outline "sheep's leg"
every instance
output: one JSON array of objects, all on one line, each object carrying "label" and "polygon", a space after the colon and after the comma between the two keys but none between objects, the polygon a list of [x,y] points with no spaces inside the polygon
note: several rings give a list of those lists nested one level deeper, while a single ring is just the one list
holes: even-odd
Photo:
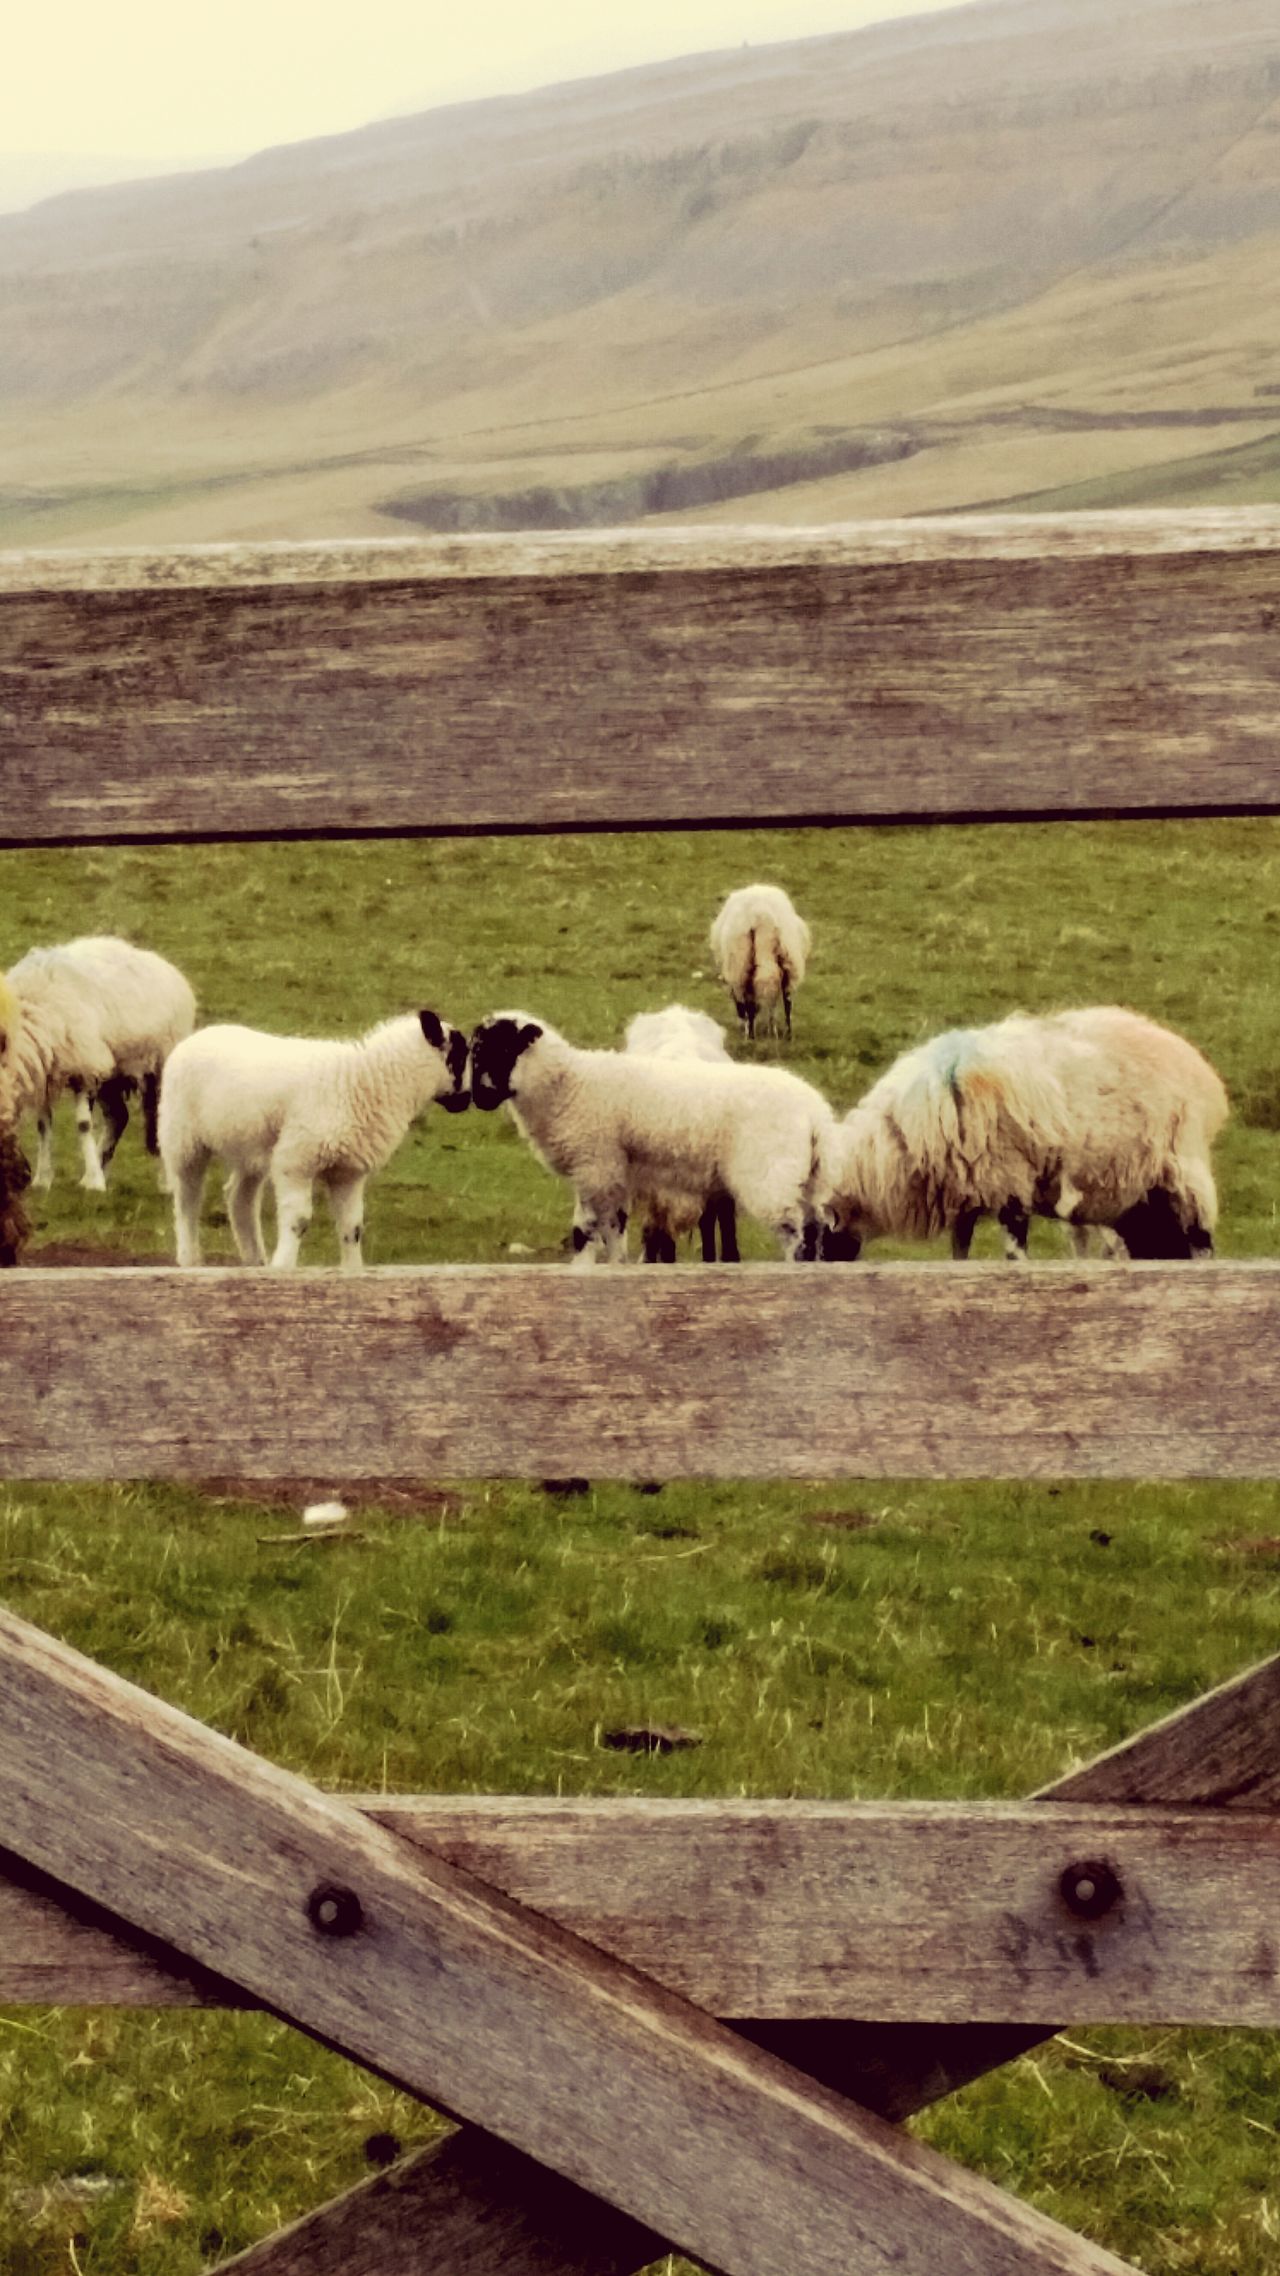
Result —
[{"label": "sheep's leg", "polygon": [[781,994],[784,1012],[786,1038],[791,1041],[792,1032],[791,994],[788,979],[784,972],[781,982]]},{"label": "sheep's leg", "polygon": [[625,1260],[626,1206],[615,1196],[606,1194],[597,1198],[580,1195],[575,1213],[575,1240],[580,1230],[583,1244],[576,1251],[570,1269],[576,1271],[592,1270],[598,1262],[617,1262]]},{"label": "sheep's leg", "polygon": [[156,1069],[148,1069],[141,1078],[141,1098],[146,1152],[154,1156],[159,1154],[158,1127],[158,1110],[160,1083],[160,1075]]},{"label": "sheep's leg", "polygon": [[53,1182],[52,1110],[46,1106],[37,1116],[37,1156],[31,1182],[34,1188],[48,1189]]},{"label": "sheep's leg", "polygon": [[311,1219],[312,1180],[297,1173],[275,1168],[271,1174],[277,1213],[277,1242],[271,1261],[274,1269],[292,1269],[297,1266],[300,1246]]},{"label": "sheep's leg", "polygon": [[225,1195],[229,1219],[240,1258],[246,1265],[261,1266],[266,1260],[261,1224],[261,1203],[264,1181],[263,1172],[232,1171],[226,1183]]},{"label": "sheep's leg", "polygon": [[102,1112],[107,1126],[105,1139],[100,1148],[100,1160],[104,1174],[109,1166],[129,1119],[127,1097],[129,1086],[126,1078],[117,1076],[108,1079],[97,1092],[96,1101]]},{"label": "sheep's leg", "polygon": [[676,1262],[676,1243],[670,1232],[659,1223],[651,1221],[645,1225],[642,1238],[642,1259],[647,1264],[672,1264]]},{"label": "sheep's leg", "polygon": [[77,1078],[68,1085],[74,1097],[76,1121],[84,1166],[80,1184],[86,1190],[105,1191],[106,1181],[93,1127],[91,1102],[83,1085]]},{"label": "sheep's leg", "polygon": [[716,1197],[712,1205],[718,1222],[718,1229],[720,1260],[726,1263],[739,1263],[740,1257],[737,1236],[737,1219],[736,1206],[732,1196],[725,1192]]},{"label": "sheep's leg", "polygon": [[365,1178],[361,1175],[327,1179],[326,1188],[331,1213],[338,1236],[341,1268],[345,1271],[359,1270],[363,1264],[363,1197]]},{"label": "sheep's leg", "polygon": [[200,1223],[203,1189],[210,1156],[207,1150],[203,1150],[180,1164],[172,1180],[175,1226],[176,1260],[179,1267],[196,1267],[201,1262]]},{"label": "sheep's leg", "polygon": [[965,1261],[969,1257],[975,1230],[981,1214],[978,1209],[966,1209],[959,1212],[951,1231],[951,1254],[954,1261]]},{"label": "sheep's leg", "polygon": [[699,1218],[699,1234],[702,1262],[713,1263],[717,1260],[717,1241],[718,1205],[714,1199],[706,1204]]},{"label": "sheep's leg", "polygon": [[1021,1203],[1010,1201],[1003,1205],[998,1212],[998,1219],[1004,1239],[1005,1256],[1008,1261],[1026,1263],[1029,1232],[1029,1214]]}]

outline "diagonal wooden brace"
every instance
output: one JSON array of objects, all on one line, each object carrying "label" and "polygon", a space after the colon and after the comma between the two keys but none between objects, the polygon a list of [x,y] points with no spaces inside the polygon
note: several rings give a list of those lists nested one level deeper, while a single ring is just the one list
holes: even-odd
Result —
[{"label": "diagonal wooden brace", "polygon": [[[530,2172],[488,2167],[471,2130],[404,2162],[394,2184],[405,2195],[389,2202],[386,2181],[362,2184],[236,2259],[238,2276],[472,2276],[634,2276],[654,2255],[646,2237],[627,2258],[627,2240],[611,2208],[595,2200],[557,2208]],[[1271,1812],[1280,1806],[1280,1661],[1279,1655],[1217,1688],[1043,1790],[1040,1798],[1151,1806],[1196,1805]],[[943,2026],[834,2022],[784,2022],[747,2026],[745,2034],[882,2114],[901,2119],[1051,2036],[1050,2030],[992,2024]],[[455,2158],[474,2193],[468,2203],[469,2258],[448,2218],[456,2203],[451,2162]],[[537,2256],[528,2247],[529,2224],[537,2226]]]},{"label": "diagonal wooden brace", "polygon": [[[1120,2261],[848,2104],[643,1977],[210,1730],[7,1614],[0,1614],[0,1823],[15,1854],[236,1984],[298,2026],[415,2094],[476,2123],[726,2275],[934,2276],[942,2234],[952,2276],[1122,2276]],[[48,1806],[51,1764],[58,1765],[59,1807]]]}]

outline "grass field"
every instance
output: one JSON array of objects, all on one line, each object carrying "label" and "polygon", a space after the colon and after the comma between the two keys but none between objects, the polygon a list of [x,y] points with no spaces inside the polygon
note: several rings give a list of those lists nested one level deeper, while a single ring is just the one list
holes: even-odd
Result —
[{"label": "grass field", "polygon": [[[233,1445],[208,1491],[148,1485],[0,1489],[0,1594],[11,1607],[251,1745],[331,1786],[407,1790],[874,1796],[1016,1795],[1275,1648],[1280,1617],[1280,1517],[1275,1486],[672,1485],[656,1496],[613,1485],[565,1500],[531,1486],[432,1480],[372,1497],[354,1538],[296,1552],[264,1542],[280,1515],[238,1493]],[[183,963],[209,1016],[349,1032],[390,1010],[427,1002],[459,1022],[520,1002],[587,1042],[613,1039],[632,1012],[676,997],[717,1010],[703,943],[726,889],[761,874],[787,884],[816,933],[791,1062],[844,1106],[901,1047],[943,1024],[1072,1001],[1121,999],[1188,1030],[1223,1071],[1237,1107],[1220,1153],[1225,1254],[1279,1252],[1280,1068],[1274,977],[1280,930],[1280,826],[1238,822],[111,851],[0,856],[3,963],[32,941],[106,928],[128,931]],[[20,2012],[0,2016],[0,2268],[23,2276],[187,2276],[360,2175],[380,2137],[420,2140],[435,2121],[349,2066],[261,2018]],[[1270,2276],[1280,2255],[1280,2049],[1263,2035],[1073,2033],[920,2121],[928,2136],[1159,2276]],[[432,1115],[369,1192],[371,1261],[558,1255],[569,1201],[500,1119]],[[38,1240],[163,1258],[168,1218],[132,1132],[106,1200],[79,1193],[69,1128]],[[702,1743],[664,1759],[603,1750],[603,1728],[648,1720],[683,1723]],[[308,1259],[328,1262],[332,1235],[317,1213]],[[211,1253],[230,1253],[210,1189]]]}]

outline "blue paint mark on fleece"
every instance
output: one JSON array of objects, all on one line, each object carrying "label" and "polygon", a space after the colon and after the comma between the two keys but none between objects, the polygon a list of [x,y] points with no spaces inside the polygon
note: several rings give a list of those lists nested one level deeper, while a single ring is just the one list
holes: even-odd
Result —
[{"label": "blue paint mark on fleece", "polygon": [[919,1083],[930,1090],[944,1083],[958,1102],[960,1078],[982,1059],[982,1048],[978,1030],[956,1029],[941,1033],[922,1048]]}]

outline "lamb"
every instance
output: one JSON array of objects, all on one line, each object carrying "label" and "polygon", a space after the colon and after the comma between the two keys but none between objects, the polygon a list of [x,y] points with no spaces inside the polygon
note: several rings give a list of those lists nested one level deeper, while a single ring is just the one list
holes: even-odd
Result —
[{"label": "lamb", "polygon": [[177,1263],[185,1268],[200,1263],[199,1213],[208,1161],[216,1154],[228,1164],[227,1209],[241,1260],[251,1265],[265,1262],[260,1213],[264,1181],[270,1176],[278,1215],[273,1267],[293,1268],[310,1219],[314,1181],[323,1182],[339,1242],[340,1262],[347,1271],[362,1265],[362,1208],[365,1180],[388,1161],[414,1120],[434,1100],[454,1114],[469,1104],[466,1037],[430,1009],[385,1020],[356,1041],[280,1037],[241,1026],[215,1025],[198,1031],[176,1047],[166,1067],[160,1102],[160,1149],[174,1195]]},{"label": "lamb", "polygon": [[[83,937],[61,945],[30,950],[7,974],[20,1014],[11,1043],[15,1111],[36,1113],[38,1141],[34,1186],[47,1189],[53,1179],[52,1114],[64,1089],[74,1096],[83,1163],[82,1186],[92,1191],[105,1191],[105,1174],[129,1119],[128,1095],[141,1087],[147,1151],[157,1152],[157,1101],[161,1069],[170,1051],[195,1026],[195,995],[181,972],[159,955],[110,935]],[[97,1103],[108,1127],[100,1150],[95,1134],[91,1108]]]},{"label": "lamb", "polygon": [[[660,1192],[634,1196],[634,1207],[642,1212],[642,1254],[646,1262],[675,1262],[677,1238],[698,1228],[703,1262],[716,1262],[718,1242],[720,1261],[739,1262],[735,1205],[729,1193],[720,1190],[702,1198],[698,1210],[691,1213],[687,1196]],[[730,1064],[724,1031],[708,1014],[674,1003],[657,1012],[636,1015],[625,1030],[624,1049],[627,1053],[667,1061],[699,1061],[712,1064]],[[584,1246],[581,1226],[574,1220],[574,1249]]]},{"label": "lamb", "polygon": [[784,889],[761,882],[738,889],[727,897],[711,928],[709,939],[719,976],[730,989],[744,1033],[754,1040],[757,1020],[763,1017],[770,1031],[775,1030],[778,1003],[782,1005],[787,1037],[792,1036],[791,997],[804,977],[811,946],[810,928],[798,915]]},{"label": "lamb", "polygon": [[645,1058],[627,1052],[576,1049],[551,1027],[523,1011],[493,1013],[478,1025],[471,1042],[471,1095],[484,1112],[509,1102],[517,1125],[544,1164],[574,1183],[582,1242],[573,1267],[581,1269],[623,1258],[628,1214],[636,1195],[660,1194],[695,1222],[710,1194],[720,1189],[774,1232],[788,1260],[816,1256],[837,1125],[819,1092],[784,1069]]},{"label": "lamb", "polygon": [[1218,1202],[1209,1154],[1229,1107],[1218,1075],[1187,1040],[1132,1012],[1116,1007],[1092,1007],[1039,1018],[1017,1015],[986,1028],[950,1031],[901,1057],[845,1119],[825,1256],[856,1256],[864,1236],[885,1233],[919,1238],[950,1231],[954,1256],[965,1257],[980,1215],[996,1215],[1011,1259],[1025,1260],[1030,1214],[1054,1217],[1076,1227],[1111,1227],[1132,1258],[1188,1258],[1210,1252]]}]

